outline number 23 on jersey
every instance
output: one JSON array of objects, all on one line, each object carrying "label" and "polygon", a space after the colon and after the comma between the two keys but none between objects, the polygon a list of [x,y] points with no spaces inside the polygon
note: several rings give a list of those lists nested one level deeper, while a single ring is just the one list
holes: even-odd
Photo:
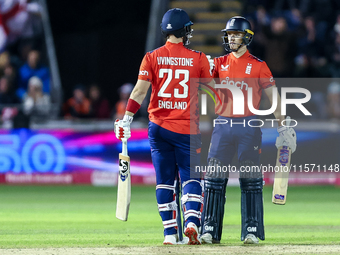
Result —
[{"label": "number 23 on jersey", "polygon": [[[158,93],[158,97],[169,98],[173,97],[176,98],[187,98],[188,96],[188,92],[189,88],[187,84],[189,80],[189,70],[179,69],[174,70],[163,68],[159,70],[159,78],[164,78],[164,75],[167,74],[167,77],[165,81],[161,87]],[[173,91],[174,92],[167,90],[169,84],[174,85],[178,84],[182,86],[183,88],[183,93],[181,93],[179,88],[174,88]]]}]

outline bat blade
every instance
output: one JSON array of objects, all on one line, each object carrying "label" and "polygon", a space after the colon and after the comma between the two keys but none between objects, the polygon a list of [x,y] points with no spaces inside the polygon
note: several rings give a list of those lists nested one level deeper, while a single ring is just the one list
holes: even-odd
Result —
[{"label": "bat blade", "polygon": [[116,214],[116,218],[117,218],[123,221],[127,221],[130,203],[131,197],[131,184],[130,163],[130,157],[126,156],[121,153],[119,155],[119,169],[118,186],[117,195]]},{"label": "bat blade", "polygon": [[274,204],[283,205],[286,203],[287,194],[288,186],[288,181],[290,165],[291,157],[291,150],[289,147],[285,146],[281,146],[278,150],[276,165],[275,172],[275,176],[273,188],[272,201]]},{"label": "bat blade", "polygon": [[177,209],[176,218],[178,229],[178,235],[179,241],[183,241],[183,234],[181,212],[181,198],[180,200],[181,192],[181,186],[179,176],[177,172],[177,179],[175,180],[176,184],[175,186],[176,198]]}]

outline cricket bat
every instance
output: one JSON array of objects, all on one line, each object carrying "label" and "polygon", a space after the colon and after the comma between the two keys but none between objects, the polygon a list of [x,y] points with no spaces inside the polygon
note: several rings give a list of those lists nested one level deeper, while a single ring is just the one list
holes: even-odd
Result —
[{"label": "cricket bat", "polygon": [[117,218],[123,221],[127,221],[130,203],[131,195],[131,186],[130,163],[130,157],[128,156],[127,147],[127,139],[122,139],[122,153],[119,154],[119,167],[118,186],[117,195],[116,214],[116,218]]},{"label": "cricket bat", "polygon": [[181,208],[182,208],[181,204],[181,200],[180,198],[181,194],[181,190],[180,185],[181,187],[178,171],[177,169],[177,176],[175,182],[175,189],[176,195],[177,211],[176,218],[178,229],[178,237],[180,242],[184,241],[183,240],[183,233],[181,213]]},{"label": "cricket bat", "polygon": [[[276,164],[275,173],[274,183],[273,186],[272,201],[274,204],[283,205],[286,203],[288,184],[291,156],[291,149],[287,146],[284,145],[278,148]],[[290,117],[287,117],[287,126],[289,126],[290,122]]]}]

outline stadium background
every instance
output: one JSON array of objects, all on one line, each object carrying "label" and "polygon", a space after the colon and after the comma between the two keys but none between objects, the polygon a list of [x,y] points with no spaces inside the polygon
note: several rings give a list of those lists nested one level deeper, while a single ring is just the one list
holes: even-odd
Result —
[{"label": "stadium background", "polygon": [[[228,18],[238,14],[246,16],[252,23],[256,35],[249,50],[265,60],[273,71],[278,87],[289,86],[307,87],[312,93],[312,98],[306,107],[314,114],[310,117],[303,116],[297,108],[288,108],[288,114],[300,122],[297,128],[299,149],[295,152],[293,161],[299,172],[291,176],[291,183],[339,184],[338,172],[332,171],[340,153],[339,136],[340,83],[337,78],[337,66],[340,60],[335,57],[339,54],[340,22],[338,15],[339,6],[336,1],[328,0],[328,5],[320,9],[315,8],[320,1],[278,1],[275,5],[270,1],[161,1],[121,1],[117,2],[103,0],[94,2],[75,0],[73,1],[48,1],[46,6],[43,1],[33,1],[48,11],[49,21],[42,14],[43,32],[30,39],[20,38],[7,44],[3,52],[10,54],[10,64],[16,68],[19,76],[25,45],[41,51],[44,64],[50,67],[52,88],[51,93],[53,113],[44,116],[20,115],[5,119],[5,109],[15,109],[2,104],[2,127],[0,137],[0,150],[2,154],[0,168],[0,183],[40,183],[61,184],[84,183],[99,185],[115,185],[117,181],[117,171],[116,162],[121,145],[112,132],[112,119],[117,116],[115,109],[120,97],[121,84],[136,82],[139,65],[145,52],[158,47],[165,42],[160,34],[159,25],[162,15],[168,8],[180,7],[186,10],[194,22],[194,34],[190,47],[216,57],[225,53],[221,45],[220,32]],[[88,118],[64,118],[63,105],[73,94],[73,90],[80,84],[86,88],[94,83],[98,85],[111,106],[111,114],[105,119]],[[134,132],[129,142],[129,150],[132,161],[133,183],[154,184],[155,178],[150,156],[150,149],[147,137],[147,114],[145,105],[133,123]],[[274,145],[276,130],[267,126],[263,130],[262,164],[274,164],[276,151]],[[212,127],[211,123],[213,116],[202,116],[201,128],[203,136],[202,164],[204,166]],[[301,171],[304,164],[314,164],[322,166],[323,173],[305,173]],[[273,174],[266,174],[266,183],[271,185]],[[274,64],[284,62],[280,69]],[[265,100],[262,107],[268,108]],[[21,109],[23,105],[16,105],[17,109]],[[55,49],[54,55],[48,50]],[[50,25],[50,35],[46,23]],[[133,4],[139,8],[130,8]],[[331,48],[335,54],[329,54]],[[273,46],[280,50],[273,51]],[[236,178],[231,183],[237,184]]]}]

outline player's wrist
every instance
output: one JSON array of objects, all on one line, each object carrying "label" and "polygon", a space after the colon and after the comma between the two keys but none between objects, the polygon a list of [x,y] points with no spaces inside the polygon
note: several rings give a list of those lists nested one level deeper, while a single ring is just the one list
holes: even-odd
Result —
[{"label": "player's wrist", "polygon": [[139,109],[140,109],[141,105],[137,102],[134,100],[130,98],[129,99],[127,104],[126,111],[127,111],[133,114],[136,114]]}]

